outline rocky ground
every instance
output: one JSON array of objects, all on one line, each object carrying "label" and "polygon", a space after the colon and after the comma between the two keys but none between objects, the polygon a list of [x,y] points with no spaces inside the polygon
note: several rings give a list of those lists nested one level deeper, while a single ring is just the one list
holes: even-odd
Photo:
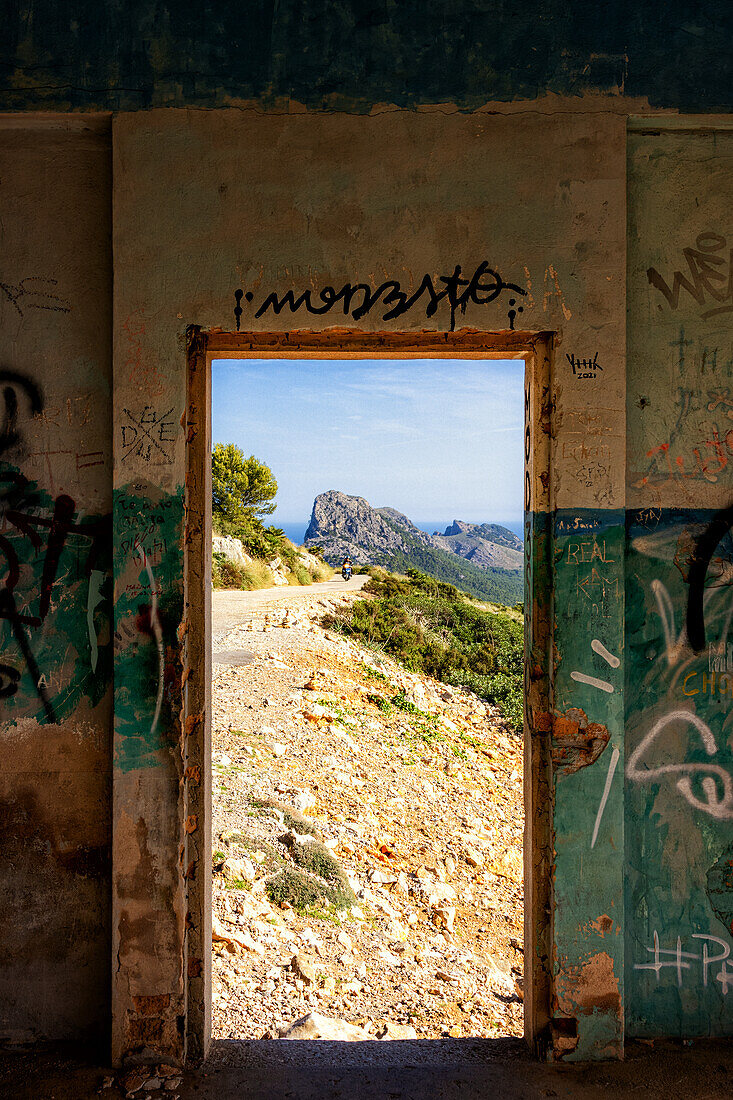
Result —
[{"label": "rocky ground", "polygon": [[[213,735],[214,797],[214,1035],[220,1038],[276,1038],[305,1016],[311,1016],[295,1036],[362,1038],[522,1035],[522,758],[520,738],[509,733],[499,713],[471,694],[409,673],[382,656],[349,642],[322,621],[357,594],[314,595],[305,589],[285,605],[253,606],[246,622],[215,640],[214,686]],[[271,900],[274,882],[296,890],[278,892],[288,900]],[[313,888],[305,900],[296,887],[303,883]],[[308,867],[323,871],[325,879],[308,873]]]}]

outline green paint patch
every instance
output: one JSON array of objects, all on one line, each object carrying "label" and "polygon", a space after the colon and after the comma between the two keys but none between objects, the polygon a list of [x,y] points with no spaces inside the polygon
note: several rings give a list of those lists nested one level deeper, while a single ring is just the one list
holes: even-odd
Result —
[{"label": "green paint patch", "polygon": [[116,582],[115,631],[119,642],[115,662],[115,763],[123,772],[157,765],[162,750],[180,735],[180,664],[178,631],[183,615],[183,541],[184,501],[182,488],[173,494],[164,493],[152,486],[141,485],[114,492],[114,562]]}]

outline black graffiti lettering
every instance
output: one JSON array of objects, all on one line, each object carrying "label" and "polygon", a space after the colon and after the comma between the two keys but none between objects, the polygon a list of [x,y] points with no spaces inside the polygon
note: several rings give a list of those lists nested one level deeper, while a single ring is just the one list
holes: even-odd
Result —
[{"label": "black graffiti lettering", "polygon": [[[56,712],[48,690],[46,677],[42,675],[31,644],[31,632],[42,627],[50,612],[54,587],[57,583],[62,554],[70,538],[89,542],[89,550],[84,565],[87,577],[96,568],[109,540],[107,520],[76,521],[76,504],[70,496],[60,495],[53,501],[53,510],[50,515],[32,484],[20,472],[7,469],[0,471],[0,553],[5,561],[5,574],[0,579],[0,618],[8,622],[48,723],[56,724]],[[13,531],[29,542],[34,556],[42,554],[41,576],[36,608],[18,593],[21,581],[21,561],[16,548],[19,539],[11,537]],[[8,697],[17,693],[20,672],[10,666],[0,666],[0,697]]]},{"label": "black graffiti lettering", "polygon": [[286,306],[294,313],[304,305],[307,311],[311,313],[323,311],[312,307],[310,290],[304,291],[296,300],[294,292],[290,290],[285,293],[280,300],[275,292],[269,294],[255,313],[255,318],[260,318],[269,308],[278,316]]},{"label": "black graffiti lettering", "polygon": [[[733,248],[727,248],[726,238],[716,233],[709,232],[698,235],[695,248],[684,248],[682,252],[687,268],[687,275],[681,268],[673,272],[671,286],[655,267],[647,268],[648,283],[661,293],[673,311],[678,308],[682,291],[686,292],[701,308],[700,316],[704,319],[720,314],[733,312]],[[715,307],[710,301],[720,303]]]},{"label": "black graffiti lettering", "polygon": [[688,599],[686,621],[686,631],[688,640],[693,651],[700,652],[704,649],[706,634],[704,612],[704,598],[706,577],[714,552],[721,541],[733,526],[733,504],[717,513],[695,542],[688,580]]},{"label": "black graffiti lettering", "polygon": [[24,316],[24,310],[30,308],[65,313],[71,312],[71,306],[67,301],[55,292],[58,283],[56,279],[38,276],[29,276],[24,278],[17,284],[11,284],[0,281],[0,291],[11,304],[20,316]]},{"label": "black graffiti lettering", "polygon": [[41,390],[29,377],[15,371],[0,368],[0,383],[2,387],[3,408],[0,414],[2,421],[0,425],[0,455],[18,444],[21,440],[18,424],[19,401],[18,396],[19,391],[23,394],[32,415],[39,415],[43,410],[43,399]]},{"label": "black graffiti lettering", "polygon": [[596,351],[593,357],[579,357],[572,353],[567,353],[566,358],[572,369],[575,376],[582,378],[596,378],[598,370],[602,372],[603,368],[598,361],[598,352]]},{"label": "black graffiti lettering", "polygon": [[127,408],[122,409],[127,422],[120,425],[122,448],[122,461],[126,461],[130,456],[135,455],[148,461],[157,456],[159,464],[170,464],[172,459],[165,444],[175,443],[175,425],[172,419],[173,407],[159,415],[152,406],[145,406],[139,415],[134,414]]},{"label": "black graffiti lettering", "polygon": [[7,698],[17,693],[20,676],[20,672],[14,667],[4,664],[0,664],[0,698]]},{"label": "black graffiti lettering", "polygon": [[14,636],[23,656],[28,672],[35,686],[36,691],[43,706],[47,721],[52,724],[56,724],[57,720],[54,708],[49,697],[47,688],[40,672],[23,625],[23,618],[19,615],[12,591],[6,588],[0,591],[0,618],[5,618],[10,622]]},{"label": "black graffiti lettering", "polygon": [[[454,331],[458,311],[465,315],[468,304],[486,305],[497,300],[504,293],[525,296],[528,291],[516,284],[507,281],[484,260],[474,271],[470,278],[463,277],[461,265],[455,265],[452,273],[438,276],[438,284],[443,284],[441,289],[437,289],[433,277],[427,273],[423,276],[416,290],[411,293],[403,289],[399,280],[389,279],[374,288],[364,283],[352,284],[347,282],[338,290],[328,284],[315,295],[311,288],[300,292],[289,290],[279,296],[277,292],[268,292],[255,311],[254,315],[257,320],[270,310],[277,316],[286,308],[293,314],[302,309],[312,315],[324,315],[341,304],[344,315],[358,322],[380,304],[383,308],[382,319],[386,321],[403,316],[424,299],[425,316],[429,318],[435,315],[441,302],[446,301],[450,312],[450,331]],[[234,311],[238,332],[241,324],[242,299],[250,303],[255,295],[238,289],[234,291],[236,305]],[[524,311],[522,306],[508,310],[511,330],[518,313]],[[516,306],[516,298],[510,298],[509,307]],[[354,300],[361,298],[359,304],[354,306]]]}]

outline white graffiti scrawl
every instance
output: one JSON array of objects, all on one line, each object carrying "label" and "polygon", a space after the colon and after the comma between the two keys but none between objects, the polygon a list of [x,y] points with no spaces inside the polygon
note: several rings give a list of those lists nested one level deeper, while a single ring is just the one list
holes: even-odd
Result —
[{"label": "white graffiti scrawl", "polygon": [[[733,972],[726,966],[730,955],[730,948],[725,940],[710,934],[692,933],[692,939],[704,941],[702,945],[702,953],[683,951],[681,937],[677,936],[675,948],[660,948],[659,933],[655,930],[653,936],[653,946],[646,949],[653,957],[653,961],[633,964],[635,970],[655,971],[657,985],[660,980],[660,974],[663,969],[670,968],[676,971],[678,988],[683,988],[684,972],[692,970],[692,963],[697,961],[701,962],[700,971],[703,986],[707,988],[710,978],[710,967],[721,963],[718,973],[712,975],[714,981],[720,983],[723,996],[727,995],[729,988],[733,990]],[[720,951],[711,955],[709,947],[709,941],[719,947]]]},{"label": "white graffiti scrawl", "polygon": [[[706,753],[712,757],[717,753],[718,747],[711,729],[699,716],[688,710],[674,710],[655,723],[631,755],[626,768],[627,778],[633,782],[646,783],[657,781],[668,775],[679,775],[676,785],[678,790],[692,807],[708,814],[718,820],[733,820],[733,780],[729,772],[719,764],[686,762],[665,764],[649,767],[641,767],[646,753],[664,730],[675,723],[689,723],[697,730]],[[699,776],[704,798],[699,798],[693,791],[692,782],[693,776]]]},{"label": "white graffiti scrawl", "polygon": [[[591,675],[575,670],[570,673],[571,679],[577,682],[591,686],[609,694],[614,692],[614,688],[612,684],[607,681]],[[591,642],[591,649],[600,656],[614,669],[618,668],[620,664],[620,659],[609,651],[601,641],[594,638]]]}]

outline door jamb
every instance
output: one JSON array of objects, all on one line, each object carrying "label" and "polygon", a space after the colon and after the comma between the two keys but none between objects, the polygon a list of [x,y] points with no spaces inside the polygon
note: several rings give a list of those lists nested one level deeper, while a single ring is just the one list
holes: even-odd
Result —
[{"label": "door jamb", "polygon": [[198,1064],[207,1054],[211,1036],[211,815],[211,359],[223,357],[313,359],[382,358],[521,359],[525,361],[525,565],[524,872],[524,1037],[539,1056],[547,1045],[551,1012],[552,876],[552,788],[550,766],[551,706],[550,647],[554,613],[549,570],[551,497],[550,456],[553,334],[462,329],[456,332],[374,333],[342,328],[314,331],[228,333],[191,326],[187,333],[186,472],[186,508],[184,534],[185,614],[182,630],[183,663],[184,817],[181,840],[185,848],[187,903],[184,973],[186,985],[186,1060]]}]

